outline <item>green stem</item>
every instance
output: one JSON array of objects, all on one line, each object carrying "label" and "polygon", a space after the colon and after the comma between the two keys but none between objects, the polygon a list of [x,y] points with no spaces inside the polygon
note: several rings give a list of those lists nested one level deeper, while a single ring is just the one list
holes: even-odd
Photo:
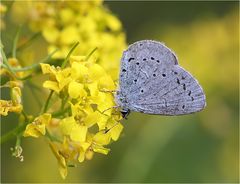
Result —
[{"label": "green stem", "polygon": [[2,136],[1,137],[1,141],[0,139],[1,144],[2,144],[14,138],[20,133],[24,130],[27,124],[27,122],[23,123],[22,125],[18,126],[14,129],[8,132]]},{"label": "green stem", "polygon": [[67,107],[66,109],[52,113],[52,117],[58,117],[62,115],[63,115],[70,110],[70,107]]},{"label": "green stem", "polygon": [[58,51],[58,49],[55,50],[46,57],[38,62],[38,63],[36,63],[32,65],[21,68],[13,68],[12,67],[13,71],[17,72],[21,71],[25,71],[34,69],[40,67],[39,63],[40,65],[40,63],[45,63],[49,61],[51,59],[52,55]]},{"label": "green stem", "polygon": [[42,112],[45,113],[47,111],[49,103],[54,91],[52,89],[47,99]]},{"label": "green stem", "polygon": [[50,140],[51,141],[61,142],[59,143],[63,142],[54,136],[52,135],[51,135],[49,131],[46,129],[46,134],[45,134]]},{"label": "green stem", "polygon": [[0,63],[0,66],[7,69],[7,65],[2,63]]},{"label": "green stem", "polygon": [[65,106],[68,99],[68,95],[66,96],[62,99],[61,108],[61,110],[63,110]]},{"label": "green stem", "polygon": [[12,57],[15,58],[16,58],[17,44],[18,42],[21,29],[21,27],[19,27],[15,36],[13,43]]},{"label": "green stem", "polygon": [[39,67],[39,63],[35,63],[35,64],[21,68],[13,68],[13,71],[17,72],[24,71],[31,70],[37,67]]},{"label": "green stem", "polygon": [[33,41],[39,36],[41,35],[41,32],[38,32],[33,35],[25,42],[18,47],[17,48],[18,51],[20,51],[28,47],[31,43]]},{"label": "green stem", "polygon": [[21,137],[18,133],[16,143],[16,147],[21,145]]},{"label": "green stem", "polygon": [[86,59],[87,61],[98,48],[96,47],[87,55]]},{"label": "green stem", "polygon": [[78,42],[76,43],[75,43],[69,52],[67,56],[64,60],[62,64],[61,68],[64,68],[66,66],[69,59],[72,53],[78,45],[80,43]]},{"label": "green stem", "polygon": [[21,112],[25,119],[25,121],[29,122],[28,121],[28,119],[27,115],[23,109],[22,112]]},{"label": "green stem", "polygon": [[11,67],[8,63],[6,56],[2,48],[0,48],[1,49],[1,53],[3,61],[3,63],[8,70],[15,76],[15,74]]},{"label": "green stem", "polygon": [[2,48],[0,47],[2,57],[3,61],[3,63],[5,66],[14,77],[15,78],[18,80],[25,80],[31,77],[33,76],[31,75],[29,75],[25,77],[21,78],[17,77],[13,69],[9,64],[5,54]]},{"label": "green stem", "polygon": [[[41,32],[37,32],[39,33],[36,33],[33,35],[26,41],[22,44],[16,48],[16,51],[20,51],[25,49],[26,48],[31,45],[31,44],[37,37],[41,35]],[[8,58],[12,53],[13,52],[8,52],[7,54]]]}]

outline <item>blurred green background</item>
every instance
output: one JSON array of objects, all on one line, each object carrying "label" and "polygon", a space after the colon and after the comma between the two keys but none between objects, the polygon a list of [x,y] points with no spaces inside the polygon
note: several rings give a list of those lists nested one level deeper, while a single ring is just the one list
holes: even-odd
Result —
[{"label": "blurred green background", "polygon": [[[159,40],[175,51],[179,59],[179,63],[196,77],[206,92],[207,106],[202,112],[190,115],[173,117],[156,116],[137,113],[131,113],[128,120],[124,121],[124,131],[121,139],[111,145],[111,152],[107,156],[96,154],[92,160],[79,164],[77,168],[70,168],[67,179],[63,181],[59,175],[56,160],[43,139],[24,138],[22,144],[24,150],[24,162],[19,162],[19,160],[11,156],[10,148],[15,144],[14,140],[1,146],[1,181],[10,183],[17,182],[125,182],[172,182],[176,183],[185,182],[218,182],[239,182],[239,71],[239,11],[238,2],[125,2],[109,1],[104,3],[121,21],[125,30],[128,44],[139,40],[146,39]],[[12,115],[1,119],[1,134],[10,130],[15,126],[16,117]]]}]

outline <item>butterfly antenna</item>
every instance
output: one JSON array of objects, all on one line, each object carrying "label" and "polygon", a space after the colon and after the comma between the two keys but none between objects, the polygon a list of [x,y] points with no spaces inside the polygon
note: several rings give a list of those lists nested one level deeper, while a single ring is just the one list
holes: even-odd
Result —
[{"label": "butterfly antenna", "polygon": [[108,133],[109,131],[120,123],[120,121],[117,122],[111,127],[105,130],[105,133]]},{"label": "butterfly antenna", "polygon": [[111,93],[116,93],[117,91],[118,90],[113,90],[101,89],[100,92]]}]

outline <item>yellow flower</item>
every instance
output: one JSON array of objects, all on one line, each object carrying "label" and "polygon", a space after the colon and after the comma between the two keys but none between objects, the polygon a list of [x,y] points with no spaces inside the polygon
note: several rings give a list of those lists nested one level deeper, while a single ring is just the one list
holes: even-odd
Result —
[{"label": "yellow flower", "polygon": [[60,34],[59,30],[54,27],[45,27],[43,30],[43,35],[47,42],[48,41],[49,43],[53,43],[56,42],[60,35]]},{"label": "yellow flower", "polygon": [[74,61],[71,65],[71,76],[73,79],[77,79],[81,82],[85,82],[88,76],[89,71],[87,70],[89,70],[86,66],[81,63],[75,62]]},{"label": "yellow flower", "polygon": [[58,93],[60,92],[60,90],[57,82],[53,81],[45,81],[43,85],[44,88],[50,89]]},{"label": "yellow flower", "polygon": [[89,79],[91,82],[96,81],[105,74],[105,71],[104,70],[100,65],[96,64],[90,64],[89,67]]},{"label": "yellow flower", "polygon": [[[65,68],[42,63],[41,64],[42,73],[48,75],[49,78],[43,82],[43,87],[52,91],[44,107],[44,113],[33,119],[35,120],[27,125],[23,135],[37,138],[43,136],[47,137],[51,148],[58,161],[60,174],[64,178],[66,177],[68,164],[78,162],[82,162],[86,159],[91,159],[95,153],[107,154],[110,150],[107,146],[113,141],[118,139],[123,128],[119,121],[121,120],[121,115],[118,109],[111,108],[116,105],[114,99],[114,95],[107,91],[116,90],[116,85],[114,82],[118,76],[119,63],[121,54],[125,46],[125,35],[122,30],[121,22],[104,6],[101,0],[70,2],[72,1],[42,2],[36,2],[31,0],[25,3],[14,2],[11,9],[13,18],[15,22],[26,23],[33,32],[40,32],[47,44],[47,49],[49,53],[58,48],[58,52],[53,57],[63,61],[74,43],[79,42],[80,44],[73,52]],[[11,86],[11,100],[7,101],[0,100],[1,109],[0,114],[6,114],[11,111],[16,112],[21,112],[22,108],[21,101],[21,93],[20,86],[13,83],[6,84]],[[9,58],[8,63],[16,68],[22,68],[16,58]],[[12,81],[16,81],[16,76],[9,72],[1,70],[0,73],[6,74],[10,77]],[[17,76],[23,78],[27,73],[25,72],[16,72]],[[81,56],[73,56],[77,53],[81,53]],[[93,49],[98,51],[93,53]]]},{"label": "yellow flower", "polygon": [[21,112],[23,107],[22,106],[21,104],[15,104],[10,100],[11,101],[4,100],[0,100],[0,115],[7,116],[8,114],[8,112],[14,112],[19,113]]},{"label": "yellow flower", "polygon": [[73,13],[72,9],[68,8],[64,9],[63,9],[59,12],[61,20],[62,21],[64,25],[70,23],[73,19],[74,21],[74,11]]},{"label": "yellow flower", "polygon": [[92,112],[88,113],[85,119],[84,120],[84,124],[85,122],[86,126],[91,127],[95,124],[97,124],[95,123],[99,124],[99,122],[103,122],[104,126],[100,128],[99,126],[99,129],[104,129],[106,124],[106,122],[108,118],[107,116],[106,118],[106,116],[102,114],[97,111]]},{"label": "yellow flower", "polygon": [[8,114],[8,112],[14,112],[19,113],[21,112],[23,108],[21,104],[21,89],[19,87],[13,87],[17,84],[18,83],[13,82],[9,82],[10,87],[12,87],[14,88],[11,88],[11,100],[0,100],[0,114],[4,116],[7,116]]},{"label": "yellow flower", "polygon": [[[12,88],[17,87],[22,88],[23,87],[23,83],[20,81],[9,81],[2,86],[3,87],[7,87]],[[19,92],[18,94],[20,94]]]},{"label": "yellow flower", "polygon": [[86,140],[87,130],[87,126],[81,125],[76,122],[73,116],[65,118],[60,122],[60,126],[62,131],[64,135],[69,135],[71,139],[71,140],[75,141],[84,142]]},{"label": "yellow flower", "polygon": [[50,66],[49,64],[44,64],[42,63],[40,64],[42,69],[43,74],[50,74],[50,78],[54,80],[46,81],[44,82],[43,87],[50,89],[58,93],[71,81],[70,74],[70,68],[68,68],[61,70],[61,68],[59,67]]},{"label": "yellow flower", "polygon": [[64,45],[72,44],[76,42],[76,40],[80,40],[80,36],[78,32],[78,31],[75,26],[70,26],[66,27],[61,31],[60,36],[60,43]]},{"label": "yellow flower", "polygon": [[13,104],[17,104],[15,105],[20,104],[21,104],[21,95],[22,97],[21,93],[21,89],[18,87],[13,87],[11,90],[11,97]]},{"label": "yellow flower", "polygon": [[[53,75],[49,78],[53,80],[44,81],[44,87],[49,88],[54,90],[53,85],[57,88],[56,92],[65,91],[65,87],[68,92],[69,98],[68,102],[71,106],[72,116],[67,117],[63,119],[60,124],[62,131],[64,135],[68,135],[74,141],[78,141],[82,142],[85,141],[86,135],[89,130],[87,129],[97,124],[100,130],[103,130],[109,127],[115,125],[108,122],[111,121],[116,122],[121,120],[114,115],[113,121],[111,117],[113,112],[112,106],[115,106],[114,97],[112,94],[101,91],[104,90],[114,90],[116,87],[112,79],[104,70],[101,66],[95,63],[88,62],[87,63],[83,56],[78,58],[73,56],[70,60],[70,67],[63,69],[57,69],[47,64],[41,64],[43,73]],[[109,137],[116,141],[123,127],[119,124],[110,131]],[[67,71],[71,74],[68,75],[68,83],[61,88],[59,88],[59,84],[63,81],[66,81],[66,78],[59,78],[57,81],[57,76],[65,71]],[[51,88],[45,84],[51,84],[52,88]],[[103,113],[100,113],[105,110],[107,110]],[[119,117],[120,115],[119,111],[118,113]],[[71,61],[73,58],[74,62]]]},{"label": "yellow flower", "polygon": [[108,148],[106,148],[102,146],[97,144],[93,144],[92,147],[93,151],[99,153],[106,155],[109,153],[110,149]]},{"label": "yellow flower", "polygon": [[88,155],[89,150],[88,150],[91,144],[87,142],[84,142],[84,144],[83,142],[79,148],[79,153],[78,160],[79,162],[83,162],[85,159],[87,153]]},{"label": "yellow flower", "polygon": [[118,18],[111,13],[108,9],[104,7],[102,1],[96,0],[94,1],[77,1],[73,2],[69,1],[59,1],[52,3],[42,2],[44,1],[38,2],[30,1],[27,3],[14,2],[12,10],[14,16],[12,17],[15,22],[22,23],[24,19],[33,32],[41,32],[48,45],[48,51],[49,53],[57,48],[60,50],[53,56],[57,58],[64,58],[69,51],[73,43],[79,41],[80,45],[72,54],[80,53],[86,56],[93,48],[98,47],[98,52],[94,53],[94,56],[98,58],[97,63],[101,65],[111,76],[114,80],[117,79],[120,59],[122,52],[126,46],[125,35],[122,30],[122,25]]},{"label": "yellow flower", "polygon": [[67,175],[68,169],[67,171],[67,167],[66,158],[61,153],[58,149],[58,148],[55,144],[50,142],[49,144],[51,149],[58,161],[59,169],[60,174],[63,179],[65,179]]},{"label": "yellow flower", "polygon": [[[23,82],[18,80],[17,80],[16,76],[20,78],[22,78],[28,75],[28,73],[26,72],[16,72],[14,76],[12,73],[13,72],[11,72],[7,69],[3,67],[0,68],[0,73],[1,77],[5,75],[6,76],[10,78],[10,81],[13,81],[18,83],[20,85],[18,86],[23,86]],[[11,67],[19,69],[20,67],[21,69],[21,66],[18,60],[19,59],[13,58],[8,58],[8,63]],[[2,59],[0,55],[0,60]]]},{"label": "yellow flower", "polygon": [[[90,97],[90,99],[93,104],[97,104],[97,107],[100,112],[106,111],[104,113],[104,114],[109,116],[110,115],[111,115],[113,109],[111,108],[114,106],[115,106],[114,98],[113,98],[112,94],[111,94],[104,92],[99,91],[98,95],[96,96],[94,96]],[[109,110],[106,110],[107,109]]]},{"label": "yellow flower", "polygon": [[103,145],[101,146],[105,145],[108,145],[110,143],[111,139],[111,137],[109,133],[105,133],[104,131],[102,131],[98,132],[98,133],[94,135],[93,139],[94,143],[98,145]]},{"label": "yellow flower", "polygon": [[36,137],[36,138],[40,136],[45,135],[46,131],[46,128],[49,123],[50,123],[51,119],[51,114],[46,113],[44,114],[43,114],[36,118],[34,120],[32,123],[28,124],[24,132],[23,136],[26,137],[30,136],[35,137]]},{"label": "yellow flower", "polygon": [[[114,99],[114,95],[109,92],[111,90],[115,90],[116,86],[111,76],[98,64],[84,56],[70,56],[69,66],[63,69],[59,67],[50,66],[49,64],[41,64],[42,72],[49,75],[49,79],[43,83],[44,87],[55,91],[63,103],[66,99],[65,105],[68,110],[68,114],[60,117],[58,125],[61,133],[59,134],[60,140],[64,140],[63,143],[58,143],[58,153],[57,158],[62,160],[64,158],[66,163],[71,160],[74,161],[82,162],[86,159],[91,159],[94,153],[109,154],[110,149],[104,146],[108,145],[113,141],[118,140],[123,128],[122,124],[119,122],[121,119],[121,114],[116,108],[114,111],[113,107],[116,106]],[[37,133],[32,130],[30,132],[38,136],[44,134],[45,127],[37,127]],[[65,168],[66,167],[60,164],[61,174],[66,172]],[[64,109],[64,105],[63,105],[60,112]],[[63,156],[62,158],[59,154]]]},{"label": "yellow flower", "polygon": [[0,4],[0,11],[1,15],[7,11],[7,7],[1,3]]},{"label": "yellow flower", "polygon": [[109,120],[108,123],[107,128],[109,129],[108,133],[109,133],[112,139],[112,140],[117,141],[123,129],[123,126],[120,122],[119,124],[119,120],[113,119],[113,118]]},{"label": "yellow flower", "polygon": [[75,99],[79,97],[82,98],[80,97],[85,97],[87,94],[85,90],[84,89],[84,85],[80,83],[73,81],[69,83],[68,89],[68,93],[70,97]]},{"label": "yellow flower", "polygon": [[109,75],[104,75],[106,76],[103,76],[99,79],[98,88],[103,91],[106,90],[110,90],[108,91],[115,90],[115,85],[112,79]]},{"label": "yellow flower", "polygon": [[0,4],[0,30],[5,29],[5,21],[4,23],[3,18],[7,10],[7,7],[1,3]]}]

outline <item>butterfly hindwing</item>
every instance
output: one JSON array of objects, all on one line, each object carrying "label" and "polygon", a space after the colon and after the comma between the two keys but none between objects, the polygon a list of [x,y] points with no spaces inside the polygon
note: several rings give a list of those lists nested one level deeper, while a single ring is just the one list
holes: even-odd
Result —
[{"label": "butterfly hindwing", "polygon": [[[146,86],[139,88],[147,92],[145,93],[136,93],[134,94],[138,97],[133,100],[135,101],[129,100],[129,110],[139,111],[145,113],[153,114],[172,115],[176,115],[187,114],[195,112],[202,110],[205,106],[205,96],[201,87],[198,83],[197,80],[192,77],[193,76],[180,67],[176,65],[175,70],[170,70],[167,74],[172,76],[170,77],[166,77],[167,82],[163,82],[160,80],[155,80],[156,82],[149,85],[149,81]],[[173,73],[174,75],[170,74]]]}]

